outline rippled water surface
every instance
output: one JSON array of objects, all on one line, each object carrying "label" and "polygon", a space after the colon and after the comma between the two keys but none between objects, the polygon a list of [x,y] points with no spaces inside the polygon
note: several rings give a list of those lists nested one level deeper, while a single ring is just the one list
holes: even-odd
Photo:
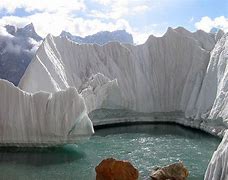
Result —
[{"label": "rippled water surface", "polygon": [[0,179],[5,179],[9,180],[14,179],[39,179],[72,180],[89,180],[95,179],[95,174],[94,167],[103,159],[109,157],[114,157],[120,159],[130,160],[139,170],[141,175],[140,179],[148,179],[149,174],[153,166],[161,166],[181,160],[186,165],[190,172],[190,180],[202,180],[208,163],[214,151],[219,144],[220,140],[202,132],[185,128],[175,125],[165,125],[158,124],[154,125],[139,125],[119,127],[97,130],[95,135],[89,140],[76,145],[67,145],[63,147],[49,148],[0,148]]}]

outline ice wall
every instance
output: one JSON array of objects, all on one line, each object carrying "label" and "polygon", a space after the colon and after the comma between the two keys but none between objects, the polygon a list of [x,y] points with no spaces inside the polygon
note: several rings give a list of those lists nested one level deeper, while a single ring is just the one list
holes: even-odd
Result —
[{"label": "ice wall", "polygon": [[13,146],[46,146],[63,144],[68,143],[75,143],[82,138],[86,138],[93,134],[93,128],[92,123],[88,116],[84,101],[75,88],[67,88],[66,90],[53,93],[40,92],[33,94],[28,93],[21,90],[8,81],[0,80],[0,145]]},{"label": "ice wall", "polygon": [[222,141],[217,149],[214,153],[212,158],[209,164],[205,174],[204,180],[227,180],[228,178],[228,132],[227,130],[224,136]]},{"label": "ice wall", "polygon": [[[213,50],[212,50],[210,59],[204,79],[202,83],[202,86],[196,105],[197,112],[196,115],[197,118],[210,119],[215,120],[221,118],[223,119],[225,123],[227,123],[228,115],[228,63],[227,65],[228,57],[228,34],[226,34],[220,39]],[[192,115],[195,116],[195,114]]]},{"label": "ice wall", "polygon": [[[121,90],[121,102],[114,101],[113,106],[143,112],[158,112],[181,111],[195,113],[195,105],[207,67],[210,55],[209,49],[215,45],[215,41],[212,35],[205,33],[203,37],[208,40],[203,43],[199,37],[186,30],[183,32],[177,29],[169,28],[165,35],[159,38],[150,36],[146,43],[138,46],[126,45],[118,43],[110,43],[103,46],[87,44],[81,45],[76,44],[64,38],[56,37],[48,35],[38,50],[36,56],[30,64],[20,82],[19,87],[24,90],[30,92],[36,92],[40,90],[49,92],[53,92],[73,86],[78,89],[94,74],[100,73],[111,80],[117,79],[118,88]],[[107,96],[114,100],[117,93],[113,93],[115,97]],[[105,101],[104,96],[100,100]],[[103,96],[101,92],[99,96]],[[92,102],[94,98],[90,98]],[[103,103],[99,102],[98,105]],[[93,102],[88,104],[94,104]]]}]

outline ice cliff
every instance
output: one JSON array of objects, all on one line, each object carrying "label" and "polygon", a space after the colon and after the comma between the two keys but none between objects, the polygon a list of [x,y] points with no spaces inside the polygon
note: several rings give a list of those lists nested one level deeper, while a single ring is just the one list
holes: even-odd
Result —
[{"label": "ice cliff", "polygon": [[214,153],[212,158],[209,164],[205,174],[204,180],[227,180],[228,178],[228,131],[227,131],[224,136],[222,141],[215,152]]},{"label": "ice cliff", "polygon": [[0,146],[45,146],[58,145],[68,143],[76,143],[80,139],[89,137],[93,132],[93,128],[92,123],[88,116],[84,101],[75,88],[68,88],[63,91],[59,91],[52,94],[45,92],[39,92],[32,94],[23,91],[16,87],[11,83],[4,80],[0,80]]},{"label": "ice cliff", "polygon": [[[163,37],[158,37],[150,36],[146,43],[142,45],[135,46],[127,44],[122,44],[113,42],[102,46],[87,44],[79,45],[65,38],[48,35],[38,50],[36,55],[30,64],[20,82],[19,87],[24,90],[30,92],[36,92],[41,90],[49,92],[55,92],[72,86],[77,88],[78,90],[86,84],[93,75],[102,74],[107,80],[105,80],[108,88],[108,97],[104,92],[105,86],[97,88],[90,88],[82,92],[82,96],[86,96],[86,104],[89,109],[96,109],[108,103],[110,106],[138,111],[139,112],[160,112],[181,111],[185,112],[187,116],[195,117],[198,113],[199,105],[198,99],[205,76],[210,58],[210,51],[215,47],[217,34],[212,34],[199,31],[192,33],[182,28],[172,29],[170,27]],[[93,86],[97,86],[101,81],[94,81]],[[96,89],[96,96],[94,93],[91,89]],[[208,109],[204,109],[200,114],[205,112]],[[110,92],[111,86],[115,88]],[[117,81],[111,83],[110,80]],[[96,98],[96,102],[92,96]]]},{"label": "ice cliff", "polygon": [[210,119],[217,119],[221,118],[226,122],[227,122],[228,116],[228,67],[227,63],[228,57],[228,34],[225,34],[218,42],[215,46],[211,53],[209,64],[208,64],[205,76],[202,83],[202,86],[196,105],[197,112],[196,117],[198,117]]}]

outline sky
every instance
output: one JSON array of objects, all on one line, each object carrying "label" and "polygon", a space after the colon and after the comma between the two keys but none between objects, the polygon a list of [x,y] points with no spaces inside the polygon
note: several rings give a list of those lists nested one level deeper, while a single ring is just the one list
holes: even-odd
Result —
[{"label": "sky", "polygon": [[0,0],[0,26],[3,26],[7,24],[15,25],[19,27],[22,27],[32,22],[34,24],[36,32],[41,36],[44,37],[49,33],[55,35],[59,35],[63,29],[75,35],[84,36],[93,34],[100,31],[112,31],[120,29],[124,29],[133,35],[135,43],[140,44],[145,42],[149,35],[162,36],[168,27],[176,27],[181,26],[191,31],[195,31],[199,29],[209,32],[212,27],[217,27],[222,29],[226,32],[228,32],[228,0]]}]

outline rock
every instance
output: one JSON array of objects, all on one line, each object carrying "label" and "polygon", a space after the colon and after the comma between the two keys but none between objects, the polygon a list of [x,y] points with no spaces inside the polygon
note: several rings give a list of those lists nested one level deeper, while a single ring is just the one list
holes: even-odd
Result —
[{"label": "rock", "polygon": [[139,176],[139,172],[138,171],[130,162],[126,161],[117,160],[112,158],[109,158],[104,160],[95,168],[96,172],[96,180],[137,180]]},{"label": "rock", "polygon": [[178,162],[178,163],[171,164],[161,168],[157,168],[154,170],[152,172],[150,176],[152,180],[186,180],[189,174],[188,170],[184,166],[182,162]]}]

